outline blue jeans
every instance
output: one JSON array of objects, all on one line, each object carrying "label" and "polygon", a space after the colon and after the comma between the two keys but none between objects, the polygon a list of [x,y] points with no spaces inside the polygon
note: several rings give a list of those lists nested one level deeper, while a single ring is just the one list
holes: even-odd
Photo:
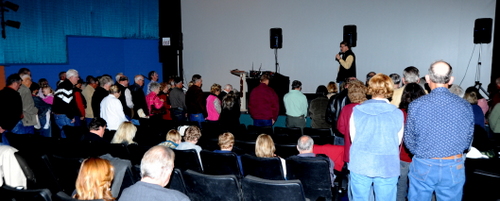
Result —
[{"label": "blue jeans", "polygon": [[[51,119],[47,120],[44,115],[44,117],[39,117],[40,124],[42,128],[39,129],[40,135],[46,137],[51,137],[51,129],[50,120]],[[49,122],[49,126],[48,129],[44,129],[44,127],[47,122]]]},{"label": "blue jeans", "polygon": [[350,172],[350,179],[352,195],[353,201],[364,201],[369,200],[371,192],[370,190],[373,182],[373,188],[375,196],[375,200],[388,201],[396,201],[397,185],[398,177],[391,177],[387,178],[377,177],[370,177],[363,175]]},{"label": "blue jeans", "polygon": [[11,131],[12,133],[19,134],[34,134],[34,126],[24,126],[22,122],[22,120],[21,119]]},{"label": "blue jeans", "polygon": [[408,192],[408,175],[410,163],[409,162],[401,161],[400,162],[400,176],[398,181],[397,192],[397,201],[406,201],[406,199]]},{"label": "blue jeans", "polygon": [[190,121],[194,121],[198,122],[198,125],[201,129],[201,122],[204,122],[205,120],[204,115],[201,113],[197,113],[199,114],[189,114],[189,119]]},{"label": "blue jeans", "polygon": [[71,119],[70,119],[64,114],[54,114],[55,122],[58,126],[61,132],[61,138],[66,138],[66,136],[63,130],[63,126],[74,126],[74,123],[71,123]]},{"label": "blue jeans", "polygon": [[171,114],[172,120],[177,121],[186,121],[186,118],[184,110],[175,109],[171,109]]},{"label": "blue jeans", "polygon": [[459,158],[449,159],[424,159],[413,157],[412,162],[410,165],[410,171],[408,175],[410,182],[408,196],[408,201],[421,201],[430,200],[434,191],[435,191],[437,200],[444,200],[449,201],[454,200],[458,201],[462,200],[463,188],[465,181],[465,169],[464,165],[465,155]]},{"label": "blue jeans", "polygon": [[254,121],[254,126],[263,127],[268,126],[272,126],[273,124],[272,125],[272,120],[263,120],[256,119],[252,120]]}]

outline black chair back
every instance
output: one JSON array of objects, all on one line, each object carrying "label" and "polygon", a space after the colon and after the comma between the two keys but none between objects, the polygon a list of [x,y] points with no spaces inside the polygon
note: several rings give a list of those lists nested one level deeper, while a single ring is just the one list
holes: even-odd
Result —
[{"label": "black chair back", "polygon": [[285,144],[275,143],[276,152],[275,153],[276,155],[281,157],[283,158],[287,158],[291,156],[297,155],[299,153],[296,146],[296,142],[293,144]]},{"label": "black chair back", "polygon": [[255,155],[255,148],[256,140],[254,139],[253,141],[235,140],[235,144],[232,150],[240,155],[247,154],[256,156]]},{"label": "black chair back", "polygon": [[234,175],[238,178],[242,178],[241,168],[239,164],[238,159],[236,154],[232,152],[228,153],[218,153],[205,150],[201,150],[200,155],[202,160],[203,168],[205,174],[216,175]]},{"label": "black chair back", "polygon": [[49,158],[51,166],[51,169],[54,173],[58,181],[61,186],[63,191],[68,194],[72,194],[75,189],[75,185],[78,174],[80,169],[81,163],[85,158],[64,157],[66,156],[50,155]]},{"label": "black chair back", "polygon": [[241,156],[241,160],[243,168],[244,176],[250,175],[265,179],[274,180],[285,180],[282,164],[280,158],[276,157],[268,158],[261,158],[254,156],[246,155]]},{"label": "black chair back", "polygon": [[169,183],[166,187],[170,189],[176,190],[181,192],[185,194],[187,194],[186,188],[182,173],[180,169],[175,168],[172,173],[170,178],[171,178]]},{"label": "black chair back", "polygon": [[178,168],[183,171],[190,169],[199,172],[203,172],[197,152],[193,149],[185,150],[180,150],[174,149],[175,157],[174,164],[176,168]]},{"label": "black chair back", "polygon": [[305,127],[304,130],[304,135],[307,135],[313,138],[315,144],[321,144],[319,145],[330,144],[334,144],[335,135],[334,137],[332,134],[332,132],[330,128],[315,128]]},{"label": "black chair back", "polygon": [[184,180],[186,185],[187,194],[192,201],[237,201],[241,200],[242,194],[240,185],[237,178],[233,175],[209,175],[196,172],[191,170],[188,170],[183,173]]},{"label": "black chair back", "polygon": [[23,158],[19,152],[15,152],[14,155],[20,166],[27,180],[27,188],[29,189],[36,184],[36,180],[35,175],[33,171],[28,164],[24,157]]},{"label": "black chair back", "polygon": [[263,134],[273,135],[274,133],[273,128],[271,126],[261,127],[256,126],[252,125],[248,125],[247,128],[248,135],[249,134],[255,134],[259,135],[265,133]]},{"label": "black chair back", "polygon": [[269,180],[256,177],[248,175],[243,179],[242,184],[243,196],[243,200],[249,201],[271,200],[276,201],[302,201],[306,200],[304,191],[300,180]]},{"label": "black chair back", "polygon": [[0,201],[51,201],[51,194],[49,190],[47,189],[36,189],[30,190],[18,189],[5,185],[4,185],[0,187]]},{"label": "black chair back", "polygon": [[326,200],[331,200],[333,196],[332,194],[332,190],[329,166],[329,161],[327,157],[323,155],[320,155],[316,157],[304,157],[294,156],[290,157],[286,160],[287,168],[287,175],[288,179],[299,179],[302,183],[307,198],[311,200],[316,200],[319,198],[326,198]]}]

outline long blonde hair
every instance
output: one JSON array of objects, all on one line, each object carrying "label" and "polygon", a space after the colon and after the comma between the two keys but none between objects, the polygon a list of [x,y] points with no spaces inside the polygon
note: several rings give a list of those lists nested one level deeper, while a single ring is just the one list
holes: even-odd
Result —
[{"label": "long blonde hair", "polygon": [[267,158],[276,156],[275,155],[274,153],[275,151],[275,146],[273,141],[270,135],[264,134],[260,134],[256,140],[255,151],[257,157]]},{"label": "long blonde hair", "polygon": [[88,158],[82,162],[81,166],[76,183],[76,193],[73,197],[80,200],[86,200],[103,199],[107,201],[114,201],[115,199],[110,191],[111,183],[113,179],[114,175],[114,168],[109,161],[104,159],[98,158]]},{"label": "long blonde hair", "polygon": [[125,143],[130,144],[137,143],[133,141],[133,139],[135,136],[137,129],[135,125],[134,125],[130,122],[123,122],[119,127],[116,132],[111,142],[111,143],[115,143],[117,144],[127,142]]}]

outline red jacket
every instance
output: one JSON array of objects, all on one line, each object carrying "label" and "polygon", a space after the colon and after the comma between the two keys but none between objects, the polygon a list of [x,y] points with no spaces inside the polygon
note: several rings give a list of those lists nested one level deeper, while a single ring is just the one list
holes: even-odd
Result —
[{"label": "red jacket", "polygon": [[274,90],[270,87],[263,83],[260,83],[260,85],[256,87],[251,91],[249,99],[248,107],[250,115],[254,119],[264,120],[268,120],[272,119],[276,121],[278,117],[279,111],[279,100],[277,95]]},{"label": "red jacket", "polygon": [[338,118],[337,123],[337,130],[344,135],[344,161],[349,163],[350,157],[349,158],[351,142],[350,135],[350,118],[352,113],[355,106],[359,105],[359,103],[352,103],[343,107]]}]

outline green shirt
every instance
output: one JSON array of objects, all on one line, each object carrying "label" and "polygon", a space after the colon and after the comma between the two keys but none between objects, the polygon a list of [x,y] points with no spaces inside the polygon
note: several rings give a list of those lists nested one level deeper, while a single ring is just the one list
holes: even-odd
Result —
[{"label": "green shirt", "polygon": [[305,118],[307,115],[308,104],[306,96],[300,91],[298,90],[292,90],[284,96],[284,103],[286,110],[286,114],[290,116],[297,117],[302,116],[302,114]]}]

